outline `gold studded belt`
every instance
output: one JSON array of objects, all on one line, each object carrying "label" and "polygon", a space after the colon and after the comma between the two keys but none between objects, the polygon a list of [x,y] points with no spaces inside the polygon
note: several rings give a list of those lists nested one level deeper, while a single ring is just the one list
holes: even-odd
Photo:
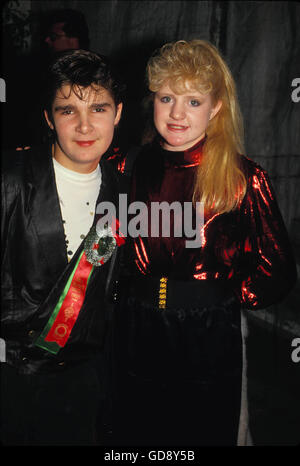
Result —
[{"label": "gold studded belt", "polygon": [[158,306],[161,310],[162,309],[166,308],[167,290],[167,282],[168,278],[166,277],[161,277],[160,280],[159,284],[158,299]]},{"label": "gold studded belt", "polygon": [[167,277],[160,277],[147,276],[143,277],[136,277],[132,280],[130,288],[130,295],[143,303],[159,309],[174,308],[189,308],[193,307],[200,308],[217,304],[233,295],[229,282],[225,280],[192,280],[188,281],[174,280]]}]

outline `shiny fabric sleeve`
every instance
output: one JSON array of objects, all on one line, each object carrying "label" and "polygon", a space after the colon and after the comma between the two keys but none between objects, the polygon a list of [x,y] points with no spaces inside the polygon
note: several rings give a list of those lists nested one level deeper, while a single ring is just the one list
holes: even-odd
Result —
[{"label": "shiny fabric sleeve", "polygon": [[295,284],[297,277],[296,265],[286,229],[276,200],[273,188],[266,172],[257,166],[249,177],[248,189],[240,209],[243,236],[241,256],[242,258],[239,273],[241,279],[238,294],[243,307],[249,309],[261,309],[269,306],[279,301],[285,297]]}]

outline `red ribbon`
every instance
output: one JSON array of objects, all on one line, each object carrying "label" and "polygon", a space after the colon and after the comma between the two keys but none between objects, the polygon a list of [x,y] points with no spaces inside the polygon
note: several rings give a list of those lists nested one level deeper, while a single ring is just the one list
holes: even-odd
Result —
[{"label": "red ribbon", "polygon": [[52,342],[56,342],[60,347],[64,347],[68,339],[79,313],[84,300],[89,277],[93,267],[91,263],[87,261],[86,256],[84,252],[76,270],[70,285],[70,287],[65,297],[61,307],[56,317],[54,322],[45,338],[45,341]]}]

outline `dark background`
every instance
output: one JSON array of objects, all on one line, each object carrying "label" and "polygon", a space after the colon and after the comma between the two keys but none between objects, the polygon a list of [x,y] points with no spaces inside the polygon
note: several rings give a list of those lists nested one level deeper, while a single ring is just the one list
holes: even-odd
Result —
[{"label": "dark background", "polygon": [[[44,52],[40,42],[41,17],[49,10],[66,7],[80,10],[85,15],[90,31],[90,50],[110,56],[117,61],[127,84],[127,98],[120,132],[128,144],[139,142],[141,129],[140,103],[145,91],[144,71],[148,57],[155,49],[168,41],[197,38],[210,40],[222,51],[233,73],[245,122],[246,154],[266,169],[271,177],[295,252],[299,274],[300,254],[300,103],[292,100],[292,80],[300,77],[300,2],[230,1],[134,1],[118,0],[96,1],[8,1],[2,11],[2,77],[6,82],[6,102],[1,103],[2,148],[29,144],[30,110],[34,108],[36,97],[29,82],[39,83],[37,71],[39,58]],[[283,302],[262,311],[246,313],[249,334],[247,340],[249,411],[253,443],[259,445],[294,445],[300,443],[300,364],[292,361],[292,340],[300,335],[300,287],[299,280],[297,286]]]}]

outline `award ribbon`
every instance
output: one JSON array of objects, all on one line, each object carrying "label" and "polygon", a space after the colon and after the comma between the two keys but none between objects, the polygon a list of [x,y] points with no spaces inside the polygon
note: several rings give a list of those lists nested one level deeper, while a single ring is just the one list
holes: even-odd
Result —
[{"label": "award ribbon", "polygon": [[118,233],[119,223],[116,218],[112,223],[112,227],[105,226],[101,231],[97,231],[96,225],[92,226],[84,242],[84,249],[79,256],[74,268],[71,273],[54,309],[46,325],[34,344],[39,347],[53,354],[57,354],[60,349],[65,346],[76,321],[84,301],[89,280],[94,268],[103,265],[111,256],[115,248],[122,245],[125,241],[123,235]]},{"label": "award ribbon", "polygon": [[89,279],[93,270],[93,265],[86,260],[85,251],[82,251],[59,299],[44,329],[34,344],[56,355],[61,348],[64,347],[68,339],[72,329],[76,321],[83,303]]}]

